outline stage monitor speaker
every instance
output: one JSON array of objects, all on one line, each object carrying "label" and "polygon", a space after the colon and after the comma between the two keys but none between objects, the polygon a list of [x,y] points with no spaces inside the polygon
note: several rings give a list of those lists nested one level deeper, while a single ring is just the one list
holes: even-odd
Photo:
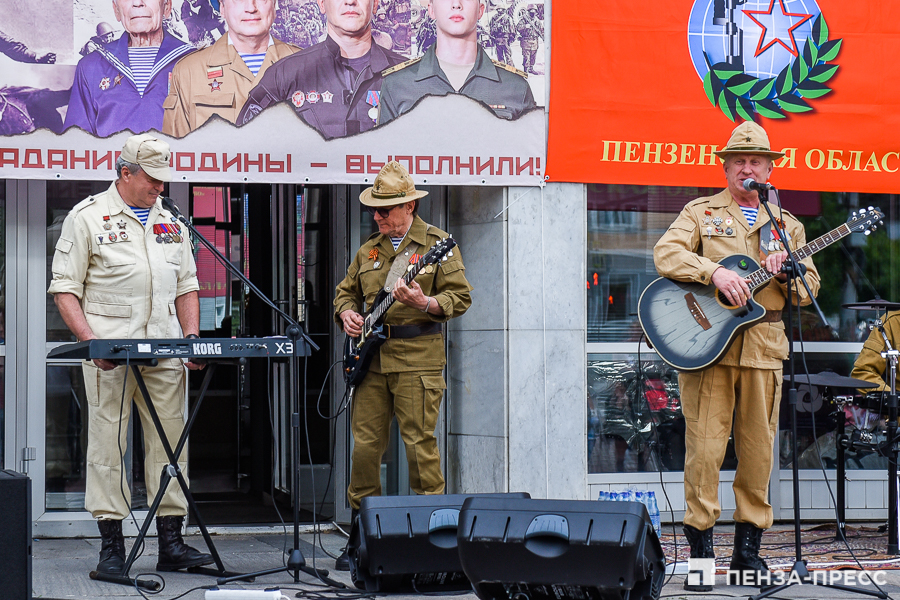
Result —
[{"label": "stage monitor speaker", "polygon": [[465,501],[461,510],[458,530],[460,562],[478,597],[483,600],[654,600],[659,597],[665,573],[665,558],[645,505],[635,502],[503,499],[474,497]]},{"label": "stage monitor speaker", "polygon": [[[357,588],[373,592],[401,591],[422,592],[471,590],[471,585],[462,570],[457,549],[457,528],[461,506],[472,494],[453,495],[373,496],[362,499],[358,518],[352,528],[348,546],[352,581]],[[484,494],[489,497],[528,499],[528,493]]]},{"label": "stage monitor speaker", "polygon": [[0,537],[0,587],[2,598],[12,600],[32,600],[32,546],[31,529],[32,525],[31,502],[31,480],[25,475],[9,470],[1,470],[0,475],[0,529],[3,533]]}]

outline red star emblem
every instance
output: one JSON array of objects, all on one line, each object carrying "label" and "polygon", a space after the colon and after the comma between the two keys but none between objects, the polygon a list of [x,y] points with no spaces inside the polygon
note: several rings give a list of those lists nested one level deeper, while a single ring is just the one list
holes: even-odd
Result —
[{"label": "red star emblem", "polygon": [[217,81],[219,80],[215,79],[207,84],[211,87],[211,91],[221,91],[221,87],[222,83]]},{"label": "red star emblem", "polygon": [[[774,17],[773,13],[776,2],[776,0],[771,0],[767,11],[746,10],[741,11],[759,26],[762,30],[760,37],[754,56],[758,57],[766,50],[777,43],[782,46],[795,57],[799,55],[793,31],[808,20],[812,18],[813,14],[793,13],[789,13],[785,11],[784,0],[777,0],[780,11],[782,16],[788,18],[787,20],[793,23],[787,30],[784,36],[773,33],[773,39],[766,42],[769,28],[762,24],[754,15],[765,15]],[[790,18],[799,18],[799,20],[794,21]],[[789,44],[784,41],[786,39]],[[774,25],[774,18],[772,20]]]}]

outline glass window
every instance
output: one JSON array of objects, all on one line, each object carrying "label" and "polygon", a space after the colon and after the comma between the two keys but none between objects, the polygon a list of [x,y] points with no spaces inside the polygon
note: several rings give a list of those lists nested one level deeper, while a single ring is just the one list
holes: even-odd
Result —
[{"label": "glass window", "polygon": [[[637,303],[644,288],[658,277],[653,260],[653,247],[688,201],[720,192],[719,188],[607,185],[588,185],[588,225],[586,291],[587,295],[588,439],[589,473],[683,469],[683,432],[676,373],[652,353],[641,355],[642,375],[638,386],[637,351],[643,335],[637,317]],[[854,232],[826,246],[813,257],[823,282],[817,298],[828,322],[823,325],[813,307],[802,307],[799,327],[790,327],[794,340],[815,341],[862,342],[876,313],[843,309],[842,304],[880,298],[900,302],[900,278],[894,275],[900,266],[898,195],[781,191],[781,204],[804,223],[808,243],[838,228],[858,210],[878,206],[885,215],[884,224],[870,235]],[[838,412],[827,402],[815,411],[815,435],[811,416],[801,417],[801,467],[811,469],[808,453],[813,439],[835,434]],[[845,346],[830,353],[818,349],[814,359],[806,357],[811,374],[827,369],[849,376],[855,355],[847,355]],[[790,448],[784,433],[791,425],[786,413],[781,420],[782,467],[791,463]],[[874,459],[860,460],[855,468],[874,468]],[[852,406],[844,411],[851,430],[854,426]],[[862,414],[856,422],[865,428],[872,417]],[[633,344],[633,353],[623,354],[622,344]],[[660,450],[658,459],[649,450],[655,446]]]}]

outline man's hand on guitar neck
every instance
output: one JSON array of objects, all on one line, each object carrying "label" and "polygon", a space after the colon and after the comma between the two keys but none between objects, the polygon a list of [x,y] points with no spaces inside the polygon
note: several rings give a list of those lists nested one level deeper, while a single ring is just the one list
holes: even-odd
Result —
[{"label": "man's hand on guitar neck", "polygon": [[340,317],[342,321],[345,333],[352,337],[360,337],[364,323],[364,318],[357,312],[348,309],[340,313]]},{"label": "man's hand on guitar neck", "polygon": [[787,279],[787,274],[782,272],[781,271],[782,266],[789,256],[785,250],[781,252],[774,252],[769,254],[766,259],[763,266],[771,273],[775,274],[775,279],[781,282],[785,282]]}]

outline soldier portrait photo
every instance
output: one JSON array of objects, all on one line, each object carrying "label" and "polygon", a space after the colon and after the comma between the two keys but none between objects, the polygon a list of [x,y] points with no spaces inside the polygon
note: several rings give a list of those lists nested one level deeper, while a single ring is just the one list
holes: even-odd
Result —
[{"label": "soldier portrait photo", "polygon": [[525,73],[499,60],[492,60],[479,42],[478,24],[486,9],[486,0],[432,0],[428,9],[429,16],[435,21],[436,42],[422,56],[385,71],[380,101],[378,123],[382,125],[413,108],[420,99],[428,95],[441,96],[453,93],[463,94],[482,103],[500,118],[515,119],[537,106]]},{"label": "soldier portrait photo", "polygon": [[270,67],[280,59],[300,50],[275,38],[269,33],[275,17],[275,0],[220,0],[220,9],[229,30],[212,45],[180,60],[173,71],[169,94],[164,103],[163,133],[180,138],[203,124],[215,114],[233,124],[250,91]]}]

